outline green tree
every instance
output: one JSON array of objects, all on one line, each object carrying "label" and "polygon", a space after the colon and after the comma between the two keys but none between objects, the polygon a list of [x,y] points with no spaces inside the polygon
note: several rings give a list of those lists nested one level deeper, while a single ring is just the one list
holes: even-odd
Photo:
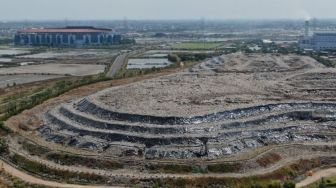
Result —
[{"label": "green tree", "polygon": [[7,143],[5,139],[1,138],[0,141],[0,155],[2,155],[6,153],[8,153],[8,147]]},{"label": "green tree", "polygon": [[292,181],[285,181],[283,187],[286,188],[295,188],[295,183]]}]

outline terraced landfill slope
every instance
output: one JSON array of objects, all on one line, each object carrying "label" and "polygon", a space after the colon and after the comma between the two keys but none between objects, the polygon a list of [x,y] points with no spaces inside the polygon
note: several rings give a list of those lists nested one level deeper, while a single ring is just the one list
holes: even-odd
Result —
[{"label": "terraced landfill slope", "polygon": [[183,72],[124,86],[114,87],[72,102],[62,104],[45,112],[43,116],[44,124],[38,130],[41,136],[48,141],[83,149],[87,149],[118,157],[137,157],[141,159],[220,159],[244,154],[270,145],[303,144],[320,144],[330,145],[336,140],[335,127],[336,113],[335,90],[336,73],[335,69],[326,68],[311,58],[292,55],[287,56],[232,54],[215,58],[199,64]]}]

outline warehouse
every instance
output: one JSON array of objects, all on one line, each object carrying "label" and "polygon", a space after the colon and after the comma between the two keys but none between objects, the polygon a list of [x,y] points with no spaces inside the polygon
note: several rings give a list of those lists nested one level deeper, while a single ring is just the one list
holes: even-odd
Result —
[{"label": "warehouse", "polygon": [[303,37],[300,39],[299,44],[301,49],[309,49],[317,51],[332,50],[336,50],[336,33],[334,32],[322,32],[318,33],[314,33],[313,36],[309,36]]},{"label": "warehouse", "polygon": [[302,50],[308,50],[321,51],[336,50],[336,32],[310,32],[310,22],[306,20],[305,25],[305,32],[304,36],[301,36],[299,40],[299,48]]},{"label": "warehouse", "polygon": [[106,29],[90,27],[66,27],[64,28],[42,28],[38,29],[34,28],[19,30],[16,34],[14,40],[15,45],[41,46],[58,46],[71,47],[94,46],[119,44],[121,40],[121,35],[116,33],[110,29]]}]

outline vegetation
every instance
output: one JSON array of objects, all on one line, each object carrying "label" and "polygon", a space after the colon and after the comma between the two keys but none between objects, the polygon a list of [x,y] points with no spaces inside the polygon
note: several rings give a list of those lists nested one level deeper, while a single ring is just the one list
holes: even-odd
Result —
[{"label": "vegetation", "polygon": [[15,188],[46,188],[45,186],[30,184],[17,179],[16,180],[12,180],[13,184],[8,187]]},{"label": "vegetation", "polygon": [[285,181],[283,187],[284,188],[295,188],[295,182],[291,181]]},{"label": "vegetation", "polygon": [[188,61],[197,61],[195,62],[206,60],[204,59],[210,58],[214,56],[214,54],[202,53],[193,54],[191,53],[179,53],[177,54],[181,61],[185,62]]},{"label": "vegetation", "polygon": [[198,41],[200,42],[188,42],[178,43],[172,46],[173,49],[193,50],[209,50],[218,48],[223,44],[219,42],[204,42]]},{"label": "vegetation", "polygon": [[271,180],[263,179],[259,179],[255,177],[249,178],[220,178],[205,177],[201,178],[190,178],[186,179],[180,178],[176,179],[158,180],[160,179],[152,180],[152,187],[177,187],[181,188],[188,187],[229,187],[252,188],[282,188],[282,184],[281,181],[277,180],[269,179]]},{"label": "vegetation", "polygon": [[26,141],[24,141],[19,144],[21,144],[23,149],[29,152],[29,154],[39,156],[47,154],[49,152],[51,152],[51,150],[34,144],[30,143]]},{"label": "vegetation", "polygon": [[237,172],[241,169],[241,165],[237,163],[232,163],[234,164],[228,163],[222,163],[224,164],[219,164],[209,165],[208,167],[208,171],[214,173],[222,173]]},{"label": "vegetation", "polygon": [[120,42],[120,44],[135,44],[136,43],[135,39],[123,38]]},{"label": "vegetation", "polygon": [[172,62],[178,63],[182,61],[181,60],[180,57],[176,54],[168,54],[168,60]]},{"label": "vegetation", "polygon": [[0,37],[0,45],[5,45],[9,44],[13,42],[13,39],[9,37]]},{"label": "vegetation", "polygon": [[[85,85],[90,84],[101,81],[107,80],[109,78],[106,78],[104,74],[101,74],[97,76],[88,76],[81,78],[83,79],[75,80],[64,80],[56,82],[54,85],[48,86],[47,86],[40,88],[40,91],[30,95],[20,96],[20,97],[13,95],[15,96],[10,96],[11,100],[6,99],[7,103],[5,103],[3,112],[4,114],[2,118],[0,120],[2,120],[3,121],[12,116],[20,113],[24,110],[29,109],[39,104],[40,104],[46,100],[51,98],[56,97],[72,89]],[[16,98],[20,98],[17,100],[12,100]]]},{"label": "vegetation", "polygon": [[147,165],[146,168],[150,170],[159,172],[164,173],[189,173],[193,172],[193,167],[192,167],[188,165],[180,165],[169,164],[165,165]]},{"label": "vegetation", "polygon": [[48,154],[47,157],[48,160],[53,161],[62,165],[78,165],[85,166],[90,168],[99,169],[119,169],[123,168],[123,165],[120,163],[115,161],[107,160],[102,160],[93,158],[83,157],[69,154],[65,154],[53,153],[52,154]]},{"label": "vegetation", "polygon": [[0,136],[4,136],[9,133],[12,131],[9,129],[10,128],[5,127],[3,122],[1,120],[0,122]]},{"label": "vegetation", "polygon": [[0,138],[0,155],[7,154],[9,150],[8,151],[8,146],[6,140],[4,138]]},{"label": "vegetation", "polygon": [[126,68],[122,68],[114,77],[114,79],[117,79],[128,78],[141,75],[145,75],[151,73],[159,72],[160,71],[165,68],[157,68],[153,67],[149,69],[128,69],[125,67]]},{"label": "vegetation", "polygon": [[336,187],[336,176],[332,176],[332,177],[323,178],[320,180],[312,184],[307,186],[306,188],[327,188]]},{"label": "vegetation", "polygon": [[25,182],[20,179],[3,172],[1,172],[0,183],[0,187],[3,188],[7,187],[14,188],[46,188],[46,186],[41,185],[37,185]]},{"label": "vegetation", "polygon": [[334,67],[336,66],[336,62],[332,61],[328,59],[324,58],[321,57],[321,54],[311,54],[311,57],[314,58],[314,59],[327,67]]},{"label": "vegetation", "polygon": [[164,173],[178,173],[176,174],[183,173],[229,173],[238,172],[241,168],[240,164],[234,163],[235,164],[228,163],[224,163],[222,164],[215,164],[202,167],[198,165],[192,165],[194,166],[188,165],[171,164],[161,165],[147,165],[146,168],[153,171]]},{"label": "vegetation", "polygon": [[77,182],[93,184],[100,183],[107,183],[108,179],[102,176],[86,173],[78,173],[49,168],[45,165],[29,160],[22,156],[15,154],[14,155],[10,157],[10,159],[14,164],[23,169],[31,173],[40,175],[41,176],[56,180],[61,180],[65,181],[69,183],[79,183]]},{"label": "vegetation", "polygon": [[[292,180],[299,175],[304,174],[308,170],[312,168],[320,166],[321,164],[320,160],[314,159],[316,160],[301,160],[294,164],[289,165],[281,168],[272,173],[258,176],[254,176],[243,178],[217,178],[213,177],[193,178],[167,179],[163,180],[157,179],[152,179],[152,187],[230,187],[253,188],[294,188],[295,184]],[[226,163],[212,166],[213,167],[208,166],[208,171],[209,173],[211,168],[213,172],[218,172],[222,173],[229,172],[233,172],[238,171],[234,168],[239,168],[239,165],[232,164],[228,167]],[[186,173],[186,171],[190,171],[190,167],[177,167],[176,165],[172,165],[168,167],[162,167],[158,169],[163,169],[174,170],[174,172],[179,171],[182,173]]]}]

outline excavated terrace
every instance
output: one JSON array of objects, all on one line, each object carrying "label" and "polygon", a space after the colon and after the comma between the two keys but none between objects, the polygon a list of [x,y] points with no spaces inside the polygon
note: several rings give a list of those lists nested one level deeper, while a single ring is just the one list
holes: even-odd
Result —
[{"label": "excavated terrace", "polygon": [[183,72],[124,86],[111,88],[72,102],[60,105],[50,110],[44,114],[44,125],[39,128],[40,135],[49,141],[76,147],[96,150],[118,156],[130,156],[143,157],[148,159],[161,158],[187,159],[200,157],[214,159],[245,152],[269,145],[293,143],[326,142],[332,142],[336,140],[336,104],[331,96],[336,93],[333,87],[336,80],[336,73],[334,69],[326,68],[311,58],[292,55],[287,56],[231,54],[215,58],[199,64]]}]

